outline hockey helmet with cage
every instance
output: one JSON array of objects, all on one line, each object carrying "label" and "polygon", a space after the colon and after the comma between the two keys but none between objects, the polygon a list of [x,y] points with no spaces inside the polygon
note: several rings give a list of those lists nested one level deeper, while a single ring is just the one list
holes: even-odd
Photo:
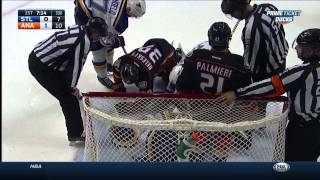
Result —
[{"label": "hockey helmet with cage", "polygon": [[227,23],[223,22],[216,22],[212,24],[208,31],[208,37],[210,46],[214,48],[228,48],[229,44],[229,42],[231,39],[231,30]]},{"label": "hockey helmet with cage", "polygon": [[89,19],[85,27],[86,31],[88,34],[92,34],[95,33],[98,39],[102,37],[106,37],[108,33],[108,26],[105,21],[105,20],[99,17],[94,17]]},{"label": "hockey helmet with cage", "polygon": [[[303,60],[308,60],[320,57],[320,29],[318,28],[313,28],[311,29],[307,29],[300,33],[292,45],[293,48],[297,45],[301,47],[302,48],[301,52],[298,52],[298,57],[302,59]],[[305,51],[304,48],[310,48],[314,49],[314,54],[307,58],[305,57],[304,56],[302,51]]]},{"label": "hockey helmet with cage", "polygon": [[126,10],[127,8],[127,13],[129,17],[141,17],[145,14],[146,10],[146,5],[145,0],[128,0],[127,3]]},{"label": "hockey helmet with cage", "polygon": [[140,71],[138,66],[133,62],[132,61],[128,61],[121,64],[120,69],[120,76],[124,83],[129,84],[137,83],[139,80],[139,75]]},{"label": "hockey helmet with cage", "polygon": [[234,11],[242,9],[245,5],[250,4],[251,0],[222,0],[221,7],[222,12],[225,14],[232,14],[233,11],[234,13]]}]

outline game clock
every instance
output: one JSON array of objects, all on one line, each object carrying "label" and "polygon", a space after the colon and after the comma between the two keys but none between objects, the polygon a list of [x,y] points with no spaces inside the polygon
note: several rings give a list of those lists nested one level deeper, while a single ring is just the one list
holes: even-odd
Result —
[{"label": "game clock", "polygon": [[53,9],[49,10],[39,9],[23,9],[18,10],[18,29],[40,29],[44,30],[59,29],[65,29],[65,11],[60,9]]}]

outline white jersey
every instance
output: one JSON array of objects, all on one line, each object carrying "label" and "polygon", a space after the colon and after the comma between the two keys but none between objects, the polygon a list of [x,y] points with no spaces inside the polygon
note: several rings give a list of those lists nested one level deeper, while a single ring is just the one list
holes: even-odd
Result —
[{"label": "white jersey", "polygon": [[210,50],[213,48],[210,46],[208,41],[205,41],[199,44],[191,50],[193,51],[199,49],[203,49]]},{"label": "white jersey", "polygon": [[108,26],[108,32],[112,34],[113,35],[118,35],[122,33],[127,29],[128,25],[128,18],[126,12],[126,8],[127,0],[77,0],[81,9],[85,12],[88,17],[99,17],[103,18],[106,22]]},{"label": "white jersey", "polygon": [[[187,56],[188,56],[190,57],[193,53],[195,50],[201,49],[212,50],[212,48],[209,43],[208,41],[205,41],[198,44],[198,45],[193,48],[190,52],[188,52]],[[185,57],[183,58],[182,59],[180,64],[183,64],[185,59]]]}]

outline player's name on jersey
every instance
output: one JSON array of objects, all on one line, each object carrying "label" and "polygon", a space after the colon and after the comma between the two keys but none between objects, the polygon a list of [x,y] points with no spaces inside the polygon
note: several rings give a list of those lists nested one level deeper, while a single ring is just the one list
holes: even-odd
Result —
[{"label": "player's name on jersey", "polygon": [[44,10],[30,9],[28,10],[18,10],[18,29],[65,29],[65,11],[63,10]]},{"label": "player's name on jersey", "polygon": [[230,78],[233,70],[230,68],[224,67],[220,65],[215,65],[217,64],[203,62],[199,61],[196,66],[197,70],[203,71],[221,76],[226,78]]}]

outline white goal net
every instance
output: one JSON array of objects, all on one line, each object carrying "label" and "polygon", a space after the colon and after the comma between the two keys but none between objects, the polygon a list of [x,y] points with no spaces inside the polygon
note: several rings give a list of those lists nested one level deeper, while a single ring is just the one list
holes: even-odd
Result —
[{"label": "white goal net", "polygon": [[285,98],[274,100],[237,100],[228,105],[216,102],[213,96],[166,94],[117,93],[104,93],[92,92],[85,95],[83,100],[86,119],[85,123],[86,127],[85,160],[90,161],[125,162],[177,162],[182,161],[197,162],[254,161],[284,161],[285,132],[288,103]]}]

